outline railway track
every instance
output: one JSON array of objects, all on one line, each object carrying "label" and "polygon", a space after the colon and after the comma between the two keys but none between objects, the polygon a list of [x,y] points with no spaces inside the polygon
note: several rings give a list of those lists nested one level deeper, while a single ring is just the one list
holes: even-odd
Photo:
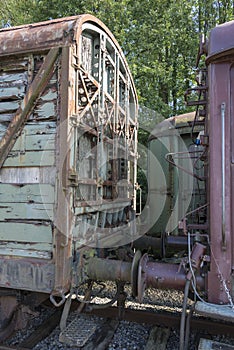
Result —
[{"label": "railway track", "polygon": [[[131,323],[141,323],[148,324],[150,330],[147,341],[143,350],[150,350],[154,349],[161,350],[172,349],[167,347],[171,332],[179,329],[180,321],[180,313],[172,312],[136,310],[127,308],[121,310],[117,307],[112,306],[104,309],[97,309],[87,313],[77,314],[64,332],[60,333],[60,339],[64,344],[63,349],[73,349],[81,348],[84,350],[101,350],[108,349],[108,347],[123,321]],[[223,348],[218,345],[210,338],[219,334],[225,335],[229,337],[233,335],[233,324],[221,322],[216,320],[208,319],[195,316],[191,318],[190,326],[192,333],[196,334],[197,349],[201,350],[206,349],[218,349],[233,350],[234,346],[227,344]],[[34,330],[34,332],[21,342],[16,345],[0,344],[0,350],[18,350],[41,349],[35,346],[50,335],[53,330],[58,327],[62,311],[57,309],[56,311]],[[82,326],[88,330],[86,336],[81,334],[81,326],[76,321],[79,316]],[[77,308],[78,304],[77,302],[72,305],[73,310]],[[173,349],[178,349],[180,345],[175,345]],[[89,333],[89,327],[93,329]],[[74,315],[77,311],[73,311]],[[77,333],[77,337],[73,336]],[[119,318],[121,314],[121,321]],[[200,340],[201,345],[198,344]]]}]

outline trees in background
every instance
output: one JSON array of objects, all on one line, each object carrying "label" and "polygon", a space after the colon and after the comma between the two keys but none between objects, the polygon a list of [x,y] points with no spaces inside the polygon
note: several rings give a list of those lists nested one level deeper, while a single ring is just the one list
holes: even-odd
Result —
[{"label": "trees in background", "polygon": [[0,14],[2,21],[2,25],[10,24],[15,25],[39,21],[84,13],[90,13],[101,19],[110,29],[114,34],[122,47],[129,63],[138,92],[140,104],[157,111],[165,117],[186,112],[186,107],[183,100],[184,91],[191,85],[191,81],[194,74],[194,67],[199,44],[199,37],[201,33],[206,34],[214,25],[233,19],[233,0],[225,0],[221,1],[215,0],[156,0],[72,0],[2,0],[0,4]]},{"label": "trees in background", "polygon": [[[140,127],[138,137],[141,144],[147,146],[148,132],[163,118],[182,113],[187,111],[184,101],[184,91],[191,86],[194,79],[194,71],[201,33],[207,35],[209,30],[215,26],[229,20],[234,19],[234,0],[120,0],[0,0],[0,17],[3,25],[17,25],[85,13],[90,13],[102,20],[113,33],[121,46],[127,58],[134,79],[138,94],[140,106],[139,117]],[[144,169],[146,164],[138,168],[138,182],[142,185],[143,203],[147,193],[147,182]],[[139,152],[142,160],[146,161],[146,149],[142,148]]]}]

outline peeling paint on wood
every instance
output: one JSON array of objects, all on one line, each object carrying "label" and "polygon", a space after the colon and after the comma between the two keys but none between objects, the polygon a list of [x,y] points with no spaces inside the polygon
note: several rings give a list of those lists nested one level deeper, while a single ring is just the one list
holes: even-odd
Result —
[{"label": "peeling paint on wood", "polygon": [[20,104],[20,102],[18,101],[12,101],[10,102],[1,102],[0,105],[0,113],[7,113],[11,111],[15,111],[19,108]]},{"label": "peeling paint on wood", "polygon": [[[0,221],[6,221],[10,219],[15,219],[24,220],[30,218],[30,220],[49,220],[53,221],[53,204],[43,203],[44,204],[38,203],[33,203],[33,202],[18,204],[20,203],[10,203],[4,202],[3,206],[0,203]],[[30,242],[30,236],[28,239],[29,239]]]},{"label": "peeling paint on wood", "polygon": [[17,242],[17,244],[13,244],[11,248],[5,247],[1,247],[0,245],[0,255],[3,255],[11,257],[17,256],[20,257],[28,258],[47,259],[51,259],[51,246],[49,245],[46,246],[46,249],[42,249],[45,248],[40,244],[35,245],[35,250],[30,246],[26,245],[21,247],[24,247],[24,249],[20,249],[20,246]]},{"label": "peeling paint on wood", "polygon": [[39,259],[32,261],[29,259],[22,259],[14,257],[13,259],[5,259],[0,257],[0,285],[4,287],[10,288],[23,289],[41,292],[46,292],[50,293],[53,287],[54,265],[45,261],[46,260]]},{"label": "peeling paint on wood", "polygon": [[46,134],[48,135],[52,134],[56,134],[56,128],[57,124],[56,121],[40,121],[40,123],[36,122],[31,122],[26,124],[24,128],[24,133],[25,131],[26,135],[41,135]]},{"label": "peeling paint on wood", "polygon": [[2,88],[0,86],[0,101],[3,101],[7,99],[12,100],[18,100],[23,98],[25,91],[25,87],[21,85],[16,87]]},{"label": "peeling paint on wood", "polygon": [[0,62],[0,70],[4,72],[11,71],[11,72],[18,71],[27,71],[28,69],[28,56],[24,57],[17,57],[11,58],[10,56],[5,59],[3,58]]},{"label": "peeling paint on wood", "polygon": [[33,80],[29,85],[23,100],[20,106],[17,110],[13,117],[12,121],[10,123],[6,132],[0,141],[0,165],[2,166],[5,161],[15,142],[15,135],[20,134],[26,122],[29,115],[32,111],[35,106],[40,95],[44,90],[50,79],[54,66],[56,60],[59,54],[59,49],[50,49],[50,50],[44,59],[39,70]]},{"label": "peeling paint on wood", "polygon": [[[136,181],[135,174],[136,162],[128,168],[127,159],[136,157],[136,120],[137,100],[133,82],[122,52],[113,36],[101,22],[89,15],[80,16],[17,28],[0,30],[0,144],[5,150],[2,154],[5,161],[0,171],[0,286],[8,285],[12,288],[47,291],[59,294],[63,291],[67,292],[71,284],[72,240],[77,246],[80,238],[86,241],[86,234],[90,234],[92,242],[108,228],[109,236],[104,238],[113,242],[111,232],[116,235],[120,225],[128,223],[131,210],[130,205],[135,199],[133,190],[129,190]],[[128,226],[126,236],[131,236],[133,230]],[[35,98],[35,79],[38,90]],[[92,232],[87,232],[90,224],[93,228]],[[45,69],[49,69],[49,77],[45,73]],[[16,126],[12,133],[10,125]],[[32,98],[31,103],[27,106],[28,100]],[[5,148],[5,140],[9,143]]]},{"label": "peeling paint on wood", "polygon": [[56,115],[55,104],[56,101],[52,102],[47,102],[42,105],[39,106],[39,104],[34,110],[34,116],[37,115],[41,117],[39,118],[48,118],[52,116],[52,117]]},{"label": "peeling paint on wood", "polygon": [[0,205],[5,202],[12,203],[36,203],[45,204],[43,203],[52,204],[55,202],[54,193],[54,186],[48,184],[44,184],[32,184],[20,185],[0,184]]},{"label": "peeling paint on wood", "polygon": [[[54,150],[55,148],[55,135],[27,135],[21,133],[21,134],[20,138],[19,136],[12,150],[12,152],[21,150],[28,151],[33,151],[46,150],[44,151],[50,150]],[[23,140],[23,148],[22,145],[22,138]],[[24,138],[22,135],[25,135]]]},{"label": "peeling paint on wood", "polygon": [[4,164],[4,167],[20,167],[25,166],[23,167],[29,166],[27,167],[36,166],[53,166],[55,163],[55,152],[53,151],[44,151],[38,152],[30,151],[23,153],[17,151],[13,152],[13,150],[6,160]]},{"label": "peeling paint on wood", "polygon": [[33,184],[50,184],[54,185],[55,184],[56,176],[56,168],[54,167],[41,167],[37,166],[39,167],[30,167],[26,168],[20,167],[16,167],[2,168],[0,171],[0,183],[12,184],[16,184],[23,185],[28,183]]},{"label": "peeling paint on wood", "polygon": [[14,242],[37,243],[52,243],[52,230],[51,225],[39,223],[35,224],[29,223],[22,223],[18,222],[17,224],[14,222],[7,222],[9,223],[0,222],[0,241],[11,242],[16,241]]},{"label": "peeling paint on wood", "polygon": [[[5,87],[7,88],[12,86],[16,86],[18,85],[22,87],[22,84],[27,82],[27,72],[23,72],[18,73],[18,74],[14,72],[10,73],[7,74],[3,72],[4,73],[0,73],[0,87]],[[4,69],[3,67],[2,69]]]}]

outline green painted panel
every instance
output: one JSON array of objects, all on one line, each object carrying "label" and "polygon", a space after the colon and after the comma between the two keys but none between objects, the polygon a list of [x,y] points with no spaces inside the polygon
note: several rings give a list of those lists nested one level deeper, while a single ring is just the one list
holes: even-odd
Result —
[{"label": "green painted panel", "polygon": [[5,222],[0,222],[0,241],[22,242],[39,243],[52,243],[52,229],[51,225],[26,223]]},{"label": "green painted panel", "polygon": [[36,122],[31,122],[25,125],[24,127],[24,131],[26,134],[27,135],[37,135],[48,134],[46,135],[52,134],[56,134],[57,130],[56,129],[57,123],[53,121],[47,122],[49,121],[40,121],[40,123]]},{"label": "green painted panel", "polygon": [[12,219],[16,220],[18,219],[39,220],[53,220],[53,204],[48,204],[28,203],[4,203],[0,204],[0,221],[2,221]]},{"label": "green painted panel", "polygon": [[10,102],[1,102],[0,105],[0,113],[6,113],[13,110],[17,110],[19,108],[20,104],[20,102],[18,101],[12,101]]},{"label": "green painted panel", "polygon": [[50,101],[51,102],[46,102],[40,105],[37,105],[34,110],[34,114],[38,115],[41,118],[48,118],[56,115],[56,107],[55,103]]},{"label": "green painted panel", "polygon": [[35,150],[35,151],[44,150],[54,150],[55,148],[55,135],[53,134],[46,134],[36,135],[38,134],[30,135],[25,135],[25,133],[23,133],[17,140],[12,150],[13,152],[16,151],[22,150],[26,151],[30,151]]},{"label": "green painted panel", "polygon": [[54,204],[54,186],[47,184],[42,184],[18,185],[4,184],[0,183],[0,203],[13,203],[15,202],[22,203],[32,202],[37,203],[49,203]]},{"label": "green painted panel", "polygon": [[56,182],[56,169],[54,166],[42,167],[37,166],[33,167],[3,167],[0,172],[0,183],[11,184],[16,185],[16,186],[20,184],[24,185],[27,184],[50,184],[54,185]]},{"label": "green painted panel", "polygon": [[54,165],[55,161],[55,152],[53,151],[38,151],[36,152],[32,151],[28,151],[24,153],[18,152],[17,151],[11,153],[6,160],[3,167],[9,167],[38,166],[50,166]]},{"label": "green painted panel", "polygon": [[26,150],[41,150],[39,149],[47,150],[51,150],[55,149],[55,136],[54,134],[50,134],[48,135],[36,135],[26,136]]},{"label": "green painted panel", "polygon": [[41,96],[41,100],[43,101],[47,101],[47,102],[49,101],[56,100],[58,95],[57,91],[56,91],[52,89],[48,89],[48,87],[46,93]]},{"label": "green painted panel", "polygon": [[[12,82],[11,83],[16,85],[17,84],[27,82],[27,72],[23,72],[17,73],[16,71],[13,75],[12,72],[7,73],[9,74],[4,73],[0,74],[0,81],[1,85],[5,87],[8,83]],[[4,69],[5,71],[5,67],[1,69]]]},{"label": "green painted panel", "polygon": [[23,83],[22,85],[14,86],[4,86],[4,88],[0,88],[0,102],[1,100],[5,100],[8,98],[13,99],[20,99],[24,97],[25,91],[25,87]]},{"label": "green painted panel", "polygon": [[27,248],[23,249],[18,248],[16,244],[15,243],[15,247],[9,248],[0,247],[0,257],[1,255],[12,256],[23,257],[30,258],[49,259],[51,259],[51,245],[47,245],[47,249],[45,250],[40,250],[40,247],[38,246],[34,248],[37,250]]},{"label": "green painted panel", "polygon": [[10,242],[0,242],[0,251],[2,254],[3,249],[8,249],[9,251],[14,249],[25,250],[29,250],[47,251],[51,251],[52,247],[51,243],[42,242],[36,243],[26,243]]}]

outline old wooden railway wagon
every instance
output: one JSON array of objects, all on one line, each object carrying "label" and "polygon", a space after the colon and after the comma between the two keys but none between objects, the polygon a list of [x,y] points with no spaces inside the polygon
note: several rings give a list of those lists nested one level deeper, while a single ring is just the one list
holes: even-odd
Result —
[{"label": "old wooden railway wagon", "polygon": [[[54,305],[62,303],[67,292],[82,281],[79,274],[78,258],[80,250],[88,246],[93,247],[91,255],[100,252],[103,248],[116,247],[130,242],[134,233],[134,214],[136,171],[136,121],[137,99],[133,82],[124,55],[112,34],[99,20],[89,15],[77,16],[0,30],[0,219],[0,317],[2,326],[9,320],[20,299],[25,304],[30,303],[30,295],[34,297],[49,294]],[[35,292],[27,295],[27,301],[22,291]]]}]

